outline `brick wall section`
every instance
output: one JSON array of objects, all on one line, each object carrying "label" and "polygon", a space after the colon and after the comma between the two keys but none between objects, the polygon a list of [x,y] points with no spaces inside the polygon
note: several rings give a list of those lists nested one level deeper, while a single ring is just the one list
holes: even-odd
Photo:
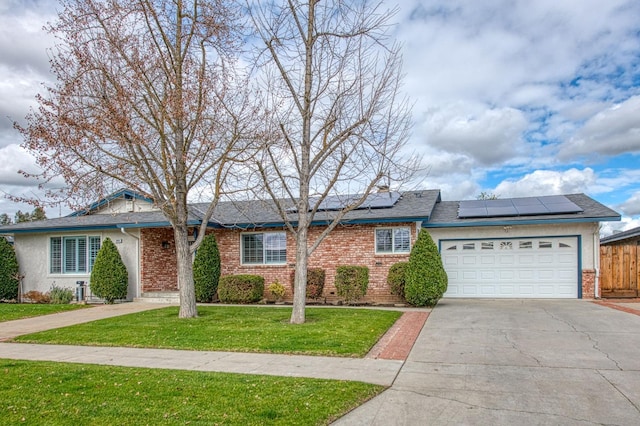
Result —
[{"label": "brick wall section", "polygon": [[[334,284],[336,267],[342,265],[352,265],[367,266],[369,270],[369,287],[363,302],[381,304],[400,303],[402,299],[391,294],[386,283],[388,268],[396,262],[408,260],[408,254],[395,254],[375,255],[375,229],[381,227],[377,225],[349,225],[337,227],[314,252],[309,261],[309,268],[319,267],[325,270],[325,285],[323,302],[334,303],[339,301]],[[175,248],[172,229],[155,228],[141,230],[141,276],[142,292],[177,291],[177,272]],[[245,274],[255,274],[265,278],[265,287],[277,280],[287,288],[286,301],[292,301],[291,275],[295,267],[295,238],[287,232],[287,263],[283,265],[242,265],[240,253],[240,237],[243,231],[237,230],[213,230],[217,240],[221,256],[222,275]],[[411,230],[411,242],[414,243],[416,232],[415,223],[394,224],[394,226],[409,226]],[[314,227],[310,231],[310,241],[314,240],[324,228]],[[264,233],[283,230],[270,228],[265,230],[255,230]],[[162,242],[168,242],[169,248],[162,248]]]},{"label": "brick wall section", "polygon": [[[140,262],[141,288],[143,292],[177,291],[177,267],[176,254],[173,234],[173,230],[169,228],[142,228],[140,238],[141,258]],[[169,248],[163,248],[162,246],[163,242],[168,242]]]},{"label": "brick wall section", "polygon": [[[375,230],[380,225],[348,225],[336,227],[314,252],[309,260],[309,268],[319,267],[325,270],[325,285],[323,302],[335,303],[339,300],[334,284],[336,267],[342,265],[352,265],[367,266],[369,270],[369,287],[363,302],[380,304],[401,303],[401,298],[390,294],[386,281],[389,267],[397,262],[408,260],[408,254],[395,254],[375,255]],[[287,288],[286,301],[292,301],[291,274],[295,267],[295,239],[291,234],[287,233],[287,265],[242,265],[240,254],[240,236],[242,232],[238,230],[214,230],[221,253],[222,275],[243,274],[253,274],[265,277],[265,287],[277,280]],[[313,241],[323,231],[321,227],[310,228],[309,240]],[[406,223],[393,226],[409,226],[411,230],[411,241],[413,245],[416,233],[415,223]],[[278,231],[271,228],[262,231],[269,232]]]},{"label": "brick wall section", "polygon": [[582,271],[582,299],[590,299],[599,298],[601,295],[595,295],[595,270],[591,269],[586,269]]}]

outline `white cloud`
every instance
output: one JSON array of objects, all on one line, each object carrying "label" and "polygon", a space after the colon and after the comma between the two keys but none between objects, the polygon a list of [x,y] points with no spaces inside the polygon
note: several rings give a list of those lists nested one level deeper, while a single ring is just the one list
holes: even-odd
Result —
[{"label": "white cloud", "polygon": [[506,180],[500,183],[492,192],[503,198],[566,194],[587,192],[591,186],[596,183],[596,176],[593,170],[589,168],[581,170],[573,168],[565,171],[537,170],[520,178]]},{"label": "white cloud", "polygon": [[582,155],[615,155],[627,152],[640,152],[640,96],[634,96],[624,102],[612,106],[599,112],[589,119],[577,133],[575,137],[570,140],[562,147],[560,152],[562,157],[571,158]]},{"label": "white cloud", "polygon": [[520,136],[528,124],[522,113],[514,108],[490,109],[480,105],[476,105],[469,103],[453,103],[445,106],[433,109],[427,112],[422,127],[425,140],[427,144],[445,152],[469,156],[482,165],[491,165],[507,161],[517,155],[524,149]]},{"label": "white cloud", "polygon": [[640,215],[640,191],[633,193],[633,195],[618,207],[623,213],[627,215],[632,216]]},{"label": "white cloud", "polygon": [[12,144],[0,149],[0,183],[4,186],[34,186],[34,182],[27,179],[18,172],[22,170],[32,173],[38,172],[35,163],[35,159],[16,144]]},{"label": "white cloud", "polygon": [[622,217],[620,222],[601,222],[600,236],[602,237],[611,235],[618,232],[621,232],[640,227],[640,218],[636,218]]}]

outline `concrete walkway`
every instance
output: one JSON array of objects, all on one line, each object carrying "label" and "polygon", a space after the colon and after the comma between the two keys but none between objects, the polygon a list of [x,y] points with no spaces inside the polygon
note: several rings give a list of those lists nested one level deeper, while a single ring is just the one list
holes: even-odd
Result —
[{"label": "concrete walkway", "polygon": [[[370,357],[365,359],[242,353],[226,352],[130,348],[24,344],[18,343],[0,343],[0,358],[128,366],[225,372],[359,381],[387,386],[391,386],[403,364],[404,359],[385,359]],[[111,305],[101,305],[90,308],[1,323],[0,328],[0,342],[22,335],[146,310],[162,308],[167,305],[134,302]],[[427,318],[421,315],[414,334],[418,333]],[[404,335],[396,330],[394,334]]]},{"label": "concrete walkway", "polygon": [[576,300],[483,300],[443,299],[433,311],[392,387],[336,422],[336,425],[541,425],[640,425],[640,316],[586,301]]}]

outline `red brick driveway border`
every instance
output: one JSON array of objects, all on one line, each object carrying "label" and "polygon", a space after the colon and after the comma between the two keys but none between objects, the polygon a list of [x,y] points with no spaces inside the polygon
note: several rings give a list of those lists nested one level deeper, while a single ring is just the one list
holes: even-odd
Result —
[{"label": "red brick driveway border", "polygon": [[409,354],[429,315],[429,312],[419,311],[421,312],[405,312],[369,352],[365,358],[375,359],[398,360],[405,360]]},{"label": "red brick driveway border", "polygon": [[[615,299],[599,300],[592,302],[599,305],[607,307],[640,316],[640,298],[635,298],[633,299]],[[626,305],[631,304],[635,304],[634,308],[627,306],[620,305],[622,304]]]}]

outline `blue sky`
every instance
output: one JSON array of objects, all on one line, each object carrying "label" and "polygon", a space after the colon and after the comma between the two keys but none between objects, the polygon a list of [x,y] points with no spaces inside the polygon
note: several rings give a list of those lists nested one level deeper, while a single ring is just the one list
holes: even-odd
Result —
[{"label": "blue sky", "polygon": [[[412,187],[439,188],[445,200],[473,199],[482,192],[494,193],[502,198],[583,192],[623,214],[622,222],[604,224],[603,233],[640,226],[640,2],[624,0],[485,0],[481,1],[385,0],[383,7],[398,7],[393,35],[403,46],[405,79],[404,87],[414,103],[413,115],[414,125],[408,147],[424,155],[423,171]],[[17,174],[18,169],[34,170],[33,160],[19,148],[20,138],[6,117],[19,120],[27,113],[42,82],[49,80],[46,49],[53,41],[41,31],[42,24],[52,19],[57,3],[52,0],[3,0],[0,4],[0,190],[13,194],[38,195],[37,187]],[[0,199],[0,213],[32,209]],[[59,213],[47,211],[51,218]]]}]

